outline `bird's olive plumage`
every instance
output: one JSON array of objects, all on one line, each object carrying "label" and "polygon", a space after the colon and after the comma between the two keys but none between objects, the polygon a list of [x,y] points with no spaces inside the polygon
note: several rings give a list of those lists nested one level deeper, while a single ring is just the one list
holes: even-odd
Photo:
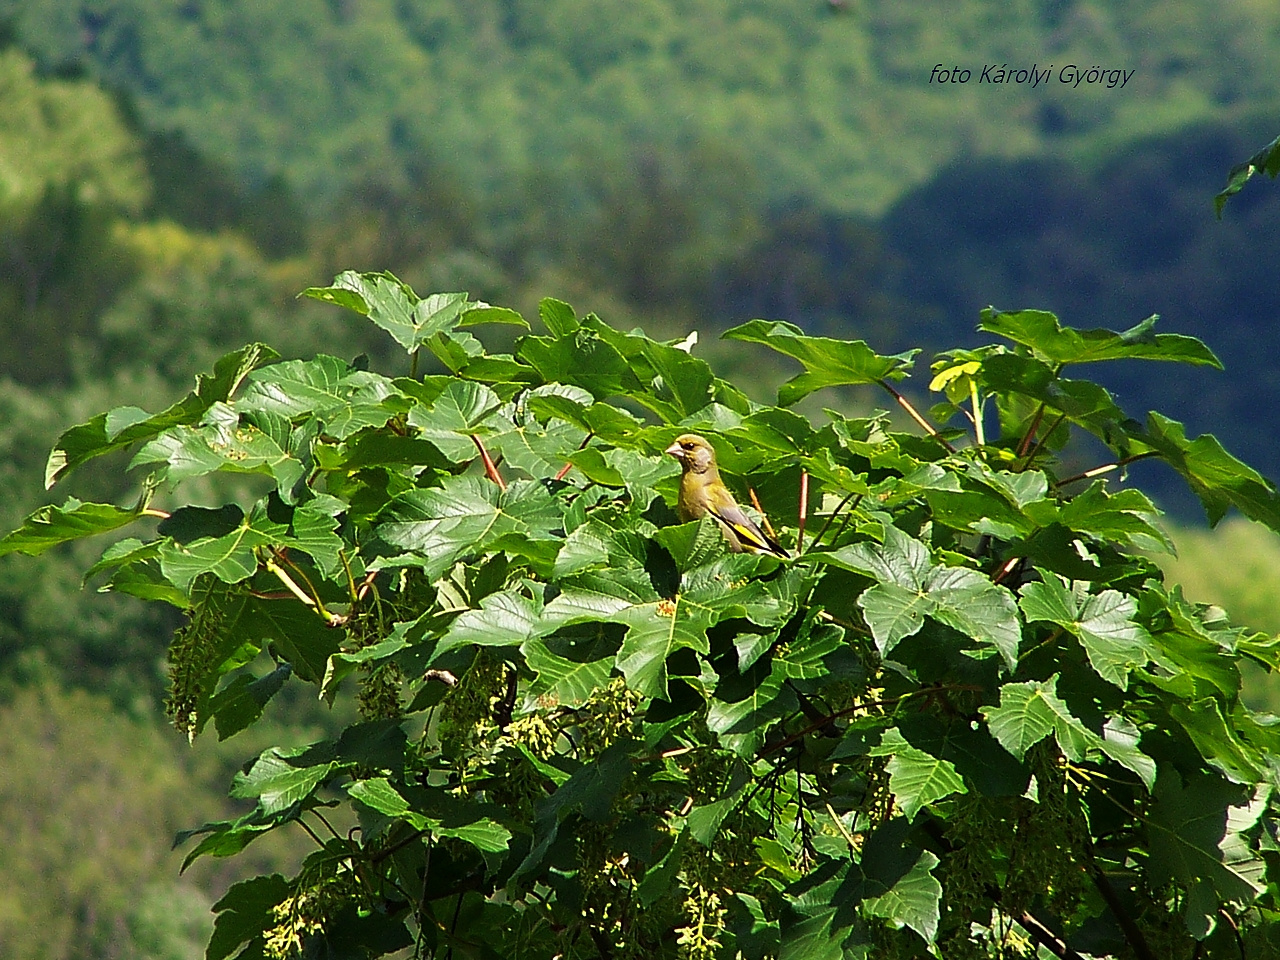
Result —
[{"label": "bird's olive plumage", "polygon": [[689,521],[709,515],[718,522],[733,552],[769,553],[784,557],[788,556],[786,550],[760,528],[739,506],[720,478],[713,448],[705,438],[695,434],[682,434],[664,451],[679,461],[682,469],[678,500],[678,512],[682,520]]}]

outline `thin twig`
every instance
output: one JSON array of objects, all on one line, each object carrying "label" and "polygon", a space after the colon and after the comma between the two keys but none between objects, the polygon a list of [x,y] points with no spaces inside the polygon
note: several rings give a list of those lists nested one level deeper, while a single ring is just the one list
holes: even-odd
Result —
[{"label": "thin twig", "polygon": [[1054,487],[1061,487],[1080,480],[1089,479],[1120,469],[1134,462],[1152,457],[1159,456],[1158,451],[1148,451],[1143,453],[1126,457],[1112,463],[1103,465],[1073,476],[1055,482]]},{"label": "thin twig", "polygon": [[294,820],[317,844],[322,850],[325,846],[325,843],[321,839],[311,828],[308,824],[299,817]]},{"label": "thin twig", "polygon": [[453,954],[453,939],[456,935],[456,931],[460,915],[464,892],[459,890],[457,900],[453,917],[449,931],[450,941],[446,956],[446,960],[452,960]]},{"label": "thin twig", "polygon": [[1226,909],[1219,907],[1219,913],[1226,921],[1228,925],[1232,928],[1241,960],[1246,960],[1246,953],[1244,943],[1238,925],[1233,917],[1228,913]]},{"label": "thin twig", "polygon": [[312,809],[312,814],[317,817],[336,839],[342,839],[341,835],[337,832],[330,822],[318,811],[320,810]]},{"label": "thin twig", "polygon": [[1061,960],[1083,960],[1083,957],[1052,932],[1045,924],[1028,911],[1024,911],[1018,918],[1018,922],[1028,933],[1032,938]]},{"label": "thin twig", "polygon": [[756,493],[753,487],[748,487],[748,492],[754,507],[760,515],[766,531],[770,538],[776,541],[777,537],[767,515],[763,509]]},{"label": "thin twig", "polygon": [[1155,960],[1155,957],[1135,921],[1128,914],[1106,875],[1096,863],[1091,862],[1088,871],[1096,888],[1117,921],[1125,937],[1138,960]]},{"label": "thin twig", "polygon": [[507,677],[507,686],[503,700],[498,705],[494,717],[497,721],[499,730],[505,731],[511,722],[518,691],[518,670],[514,667],[510,667]]},{"label": "thin twig", "polygon": [[358,600],[363,600],[370,590],[377,575],[378,571],[374,570],[368,573],[357,590],[356,596]]},{"label": "thin twig", "polygon": [[1015,456],[1019,458],[1023,457],[1027,452],[1030,447],[1036,432],[1043,418],[1046,406],[1043,400],[1039,405],[1033,418],[1031,424],[1018,447]]},{"label": "thin twig", "polygon": [[425,829],[416,830],[407,837],[386,848],[370,858],[370,863],[377,864],[430,832]]},{"label": "thin twig", "polygon": [[[855,503],[855,508],[851,508],[846,514],[842,523],[832,538],[832,543],[838,543],[843,533],[854,516],[854,510],[857,506]],[[862,496],[859,494],[859,503]]]},{"label": "thin twig", "polygon": [[807,471],[802,470],[800,477],[800,486],[798,530],[796,549],[797,555],[803,552],[804,535],[807,518],[807,509],[809,489],[809,475]]},{"label": "thin twig", "polygon": [[[856,496],[859,502],[864,494],[849,493],[836,507],[828,517],[823,526],[813,540],[815,544],[820,542],[836,516],[845,505]],[[856,509],[858,504],[855,503],[851,510]]]},{"label": "thin twig", "polygon": [[[268,559],[265,564],[266,569],[273,573],[300,601],[316,610],[329,626],[337,626],[347,621],[346,616],[331,613],[326,609],[315,588],[303,570],[301,569],[288,558],[287,549],[273,549],[272,550],[274,559]],[[296,575],[302,579],[310,593],[304,592],[293,580],[279,563],[287,565]]]},{"label": "thin twig", "polygon": [[908,692],[900,696],[877,701],[870,701],[859,703],[832,713],[811,724],[794,734],[790,735],[777,743],[766,747],[757,754],[760,759],[777,752],[837,719],[869,708],[896,705],[909,698],[921,695],[928,695],[947,690],[976,690],[981,688],[971,685],[939,685],[932,687]]},{"label": "thin twig", "polygon": [[[336,626],[345,622],[345,616],[332,614],[325,608],[317,595],[309,595],[298,586],[280,564],[273,558],[268,558],[265,563],[265,568],[272,573],[284,584],[291,594],[307,606],[315,610],[325,621],[329,626]],[[299,573],[306,580],[305,576],[294,566],[295,572]]]},{"label": "thin twig", "polygon": [[857,848],[856,841],[836,812],[828,800],[825,804],[827,810],[833,822],[846,841],[852,851],[856,852]]},{"label": "thin twig", "polygon": [[1057,428],[1066,418],[1066,414],[1062,412],[1047,430],[1043,432],[1039,440],[1035,443],[1022,466],[1023,470],[1027,469],[1037,458],[1047,442]]},{"label": "thin twig", "polygon": [[[565,464],[555,476],[554,481],[562,481],[574,465],[570,462],[566,462]],[[588,432],[577,449],[580,451],[585,448],[595,434]]]},{"label": "thin twig", "polygon": [[998,584],[1022,561],[1023,557],[1014,556],[1004,563],[992,578],[992,582]]},{"label": "thin twig", "polygon": [[892,395],[899,404],[917,423],[930,436],[935,439],[950,453],[955,453],[956,449],[942,436],[940,432],[921,415],[904,395],[898,391],[886,380],[881,379],[876,381]]},{"label": "thin twig", "polygon": [[472,434],[470,437],[480,453],[487,475],[504,493],[507,489],[507,485],[490,455],[478,435]]}]

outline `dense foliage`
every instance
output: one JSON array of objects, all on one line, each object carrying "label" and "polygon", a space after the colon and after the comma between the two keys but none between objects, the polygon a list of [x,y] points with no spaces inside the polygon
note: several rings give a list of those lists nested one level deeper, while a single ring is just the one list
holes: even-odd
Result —
[{"label": "dense foliage", "polygon": [[[864,343],[807,336],[790,324],[752,320],[726,335],[795,358],[805,369],[778,389],[779,406],[754,404],[695,355],[697,338],[666,344],[547,299],[539,312],[548,334],[520,336],[510,354],[489,353],[469,330],[478,323],[526,324],[517,312],[444,293],[421,299],[392,275],[347,273],[309,295],[365,314],[412,356],[413,375],[393,379],[330,356],[282,362],[260,343],[225,356],[189,395],[158,414],[121,406],[64,432],[47,465],[49,485],[100,455],[130,447],[146,478],[133,507],[73,500],[37,511],[0,549],[37,554],[70,540],[160,520],[151,535],[117,541],[89,571],[110,589],[184,610],[170,653],[170,717],[193,738],[211,723],[222,739],[254,726],[278,692],[301,681],[327,700],[356,698],[362,718],[329,741],[267,749],[236,776],[231,793],[256,804],[247,815],[195,829],[188,859],[236,854],[266,832],[298,825],[318,846],[295,876],[267,875],[235,885],[220,902],[209,957],[415,954],[517,957],[764,956],[992,956],[1042,946],[1055,954],[1190,958],[1245,944],[1265,956],[1275,912],[1274,727],[1239,701],[1241,661],[1276,665],[1273,640],[1229,627],[1219,610],[1190,604],[1139,551],[1169,547],[1146,496],[1103,479],[1140,459],[1161,459],[1186,479],[1215,523],[1232,507],[1277,529],[1280,501],[1271,485],[1217,444],[1156,413],[1132,421],[1100,386],[1062,375],[1070,364],[1126,359],[1216,365],[1199,341],[1151,329],[1072,331],[1047,312],[984,312],[981,329],[1003,342],[938,356],[931,386],[945,397],[926,417],[897,392],[914,354],[878,355]],[[742,502],[758,501],[792,557],[731,554],[711,519],[680,525],[672,511],[678,467],[660,451],[689,429],[709,437]],[[882,386],[925,432],[899,432],[884,413],[854,419],[830,409],[821,427],[787,409],[816,390],[863,384]],[[159,508],[158,491],[218,472],[261,476],[263,494],[253,503]],[[1116,458],[1082,474],[1059,476],[1058,458],[1078,431]],[[348,831],[330,808],[350,806],[357,824]],[[417,375],[424,353],[449,372]]]}]

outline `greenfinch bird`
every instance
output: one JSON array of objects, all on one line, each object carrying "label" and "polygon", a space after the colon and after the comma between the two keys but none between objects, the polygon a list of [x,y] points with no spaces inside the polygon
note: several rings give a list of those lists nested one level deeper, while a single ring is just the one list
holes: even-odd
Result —
[{"label": "greenfinch bird", "polygon": [[678,514],[686,522],[708,516],[717,520],[732,552],[766,553],[788,558],[788,552],[763,530],[742,510],[720,478],[713,448],[707,440],[697,434],[682,434],[664,451],[682,464],[678,501]]}]

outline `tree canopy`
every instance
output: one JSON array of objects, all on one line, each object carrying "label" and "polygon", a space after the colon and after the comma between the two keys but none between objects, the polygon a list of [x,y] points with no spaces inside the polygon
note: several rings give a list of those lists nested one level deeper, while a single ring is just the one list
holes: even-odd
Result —
[{"label": "tree canopy", "polygon": [[[297,824],[318,846],[294,877],[271,874],[237,883],[220,901],[209,956],[250,959],[322,952],[523,957],[685,957],[992,956],[1031,941],[1060,956],[1192,957],[1247,942],[1264,949],[1275,914],[1272,823],[1275,743],[1268,720],[1240,702],[1240,663],[1276,666],[1274,638],[1231,627],[1220,610],[1187,602],[1143,553],[1171,546],[1144,494],[1106,480],[1137,460],[1160,459],[1185,479],[1215,523],[1231,508],[1280,529],[1276,488],[1216,442],[1154,412],[1137,422],[1100,386],[1064,375],[1069,366],[1101,362],[1219,363],[1201,342],[1141,324],[1122,332],[1068,329],[1047,311],[984,312],[981,327],[995,342],[939,355],[930,368],[939,403],[922,413],[897,390],[915,354],[880,355],[864,342],[810,336],[788,323],[752,321],[725,334],[796,359],[803,370],[778,388],[778,404],[755,404],[695,355],[695,341],[662,342],[546,299],[538,312],[546,333],[522,333],[509,353],[488,352],[471,328],[494,323],[529,329],[521,314],[455,293],[420,297],[391,274],[346,272],[308,296],[358,313],[389,334],[411,361],[411,376],[390,377],[329,355],[286,361],[260,343],[229,354],[164,411],[117,407],[63,433],[47,464],[50,486],[102,455],[131,448],[143,491],[130,507],[73,500],[38,511],[0,543],[0,552],[39,554],[61,543],[159,521],[148,533],[116,541],[86,573],[111,590],[185,611],[170,649],[169,715],[182,732],[232,737],[257,724],[285,685],[309,684],[322,699],[356,698],[361,718],[330,740],[271,747],[246,763],[230,788],[252,811],[189,831],[187,860],[235,855],[266,833]],[[731,553],[712,519],[680,524],[672,511],[678,467],[662,450],[690,429],[711,438],[726,478],[777,527],[791,558]],[[881,387],[920,428],[900,432],[883,412],[855,418],[830,409],[818,427],[791,408],[812,392],[851,386]],[[219,472],[260,478],[256,500],[197,506],[163,492]],[[1081,474],[1061,475],[1058,458],[1077,432],[1095,438],[1115,458]],[[358,826],[343,834],[329,816],[348,805]],[[449,372],[418,374],[419,356],[430,355]]]}]

